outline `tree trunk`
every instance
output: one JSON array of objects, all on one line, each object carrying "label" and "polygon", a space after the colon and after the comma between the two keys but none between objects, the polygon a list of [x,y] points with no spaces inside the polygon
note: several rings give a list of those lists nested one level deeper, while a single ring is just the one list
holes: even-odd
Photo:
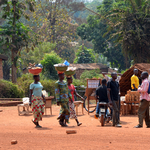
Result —
[{"label": "tree trunk", "polygon": [[12,50],[12,83],[16,83],[17,81],[17,73],[16,60],[17,62],[16,56],[16,52]]},{"label": "tree trunk", "polygon": [[[16,83],[17,81],[17,74],[16,61],[17,61],[16,57],[17,55],[15,51],[16,51],[15,43],[15,39],[16,40],[14,35],[12,35],[12,42],[13,46],[12,50],[12,54],[11,58],[12,56],[11,62],[12,60],[12,83]],[[13,2],[13,29],[15,32],[16,26],[16,14],[15,16],[16,8],[16,2]]]}]

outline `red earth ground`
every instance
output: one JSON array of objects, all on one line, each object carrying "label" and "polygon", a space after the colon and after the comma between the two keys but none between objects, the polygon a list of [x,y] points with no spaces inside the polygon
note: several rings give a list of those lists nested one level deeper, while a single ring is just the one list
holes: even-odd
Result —
[{"label": "red earth ground", "polygon": [[[53,115],[48,115],[43,117],[43,121],[39,124],[44,127],[41,129],[37,129],[31,121],[33,115],[23,116],[18,116],[17,108],[16,106],[10,107],[0,107],[0,110],[4,110],[0,114],[0,150],[35,150],[33,149],[40,150],[99,150],[126,150],[130,149],[135,150],[150,150],[150,129],[145,127],[144,123],[144,127],[139,129],[133,128],[138,122],[137,116],[121,116],[122,128],[113,127],[109,124],[101,128],[100,122],[94,118],[94,113],[88,115],[86,111],[84,115],[78,116],[79,121],[83,123],[83,125],[79,127],[76,126],[75,120],[70,119],[70,123],[68,128],[64,128],[59,125],[56,119],[58,115],[59,111],[59,107],[54,105],[53,108]],[[75,134],[71,134],[67,135],[65,130],[75,130],[78,132]],[[19,142],[15,145],[11,145],[11,140],[16,140]]]}]

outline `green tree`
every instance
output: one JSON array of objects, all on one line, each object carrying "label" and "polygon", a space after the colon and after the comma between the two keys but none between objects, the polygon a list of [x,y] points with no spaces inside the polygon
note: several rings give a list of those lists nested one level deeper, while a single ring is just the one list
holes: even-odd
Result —
[{"label": "green tree", "polygon": [[92,49],[88,49],[84,46],[82,46],[84,45],[80,46],[76,53],[76,57],[74,63],[94,63],[95,61],[95,59],[94,54]]},{"label": "green tree", "polygon": [[5,23],[0,26],[0,44],[1,44],[3,49],[11,51],[12,72],[12,82],[14,82],[14,84],[17,80],[17,60],[21,51],[22,47],[28,47],[29,38],[28,34],[29,30],[25,25],[20,22],[20,18],[23,16],[27,19],[29,19],[29,16],[25,14],[25,11],[28,7],[30,11],[33,11],[33,4],[34,4],[32,0],[30,1],[26,1],[10,0],[12,1],[3,0],[0,4],[3,11],[2,17],[5,19]]},{"label": "green tree", "polygon": [[114,44],[114,40],[116,40],[116,38],[112,39],[108,39],[110,38],[110,33],[106,35],[105,34],[107,31],[108,26],[108,22],[109,20],[103,15],[110,14],[110,11],[113,7],[113,0],[103,0],[102,4],[97,8],[97,13],[95,12],[96,15],[92,16],[89,16],[87,19],[87,24],[83,24],[77,28],[77,34],[83,39],[87,39],[88,41],[92,41],[92,42],[94,45],[94,51],[99,54],[103,54],[104,56],[108,58],[108,60],[111,64],[111,67],[115,68],[119,68],[119,70],[125,69],[130,66],[130,62],[129,60],[129,65],[126,65],[125,62],[125,56],[123,55],[121,46],[119,43],[118,45]]},{"label": "green tree", "polygon": [[40,62],[44,57],[45,54],[49,54],[51,51],[55,49],[56,46],[57,45],[49,42],[42,42],[44,43],[40,43],[35,46],[34,50],[30,50],[27,54],[26,49],[24,49],[21,51],[21,55],[19,59],[18,60],[19,62],[20,60],[23,67],[24,68],[28,66],[30,62],[31,63],[40,63]]},{"label": "green tree", "polygon": [[[113,9],[111,12],[112,15],[107,15],[108,19],[110,19],[109,24],[108,31],[112,31],[111,38],[116,39],[115,42],[119,43],[122,45],[122,49],[125,56],[130,56],[134,61],[134,63],[141,63],[150,62],[149,57],[150,59],[150,2],[146,0],[128,0],[122,1],[124,0],[118,0],[114,5]],[[123,6],[121,7],[117,7],[121,5],[120,4],[125,4],[120,6]]]},{"label": "green tree", "polygon": [[95,61],[96,63],[100,63],[105,65],[110,66],[110,61],[109,63],[107,58],[108,57],[106,57],[101,54],[97,54],[96,57]]},{"label": "green tree", "polygon": [[50,54],[46,54],[45,53],[44,58],[41,62],[41,63],[43,66],[42,74],[48,79],[57,79],[58,78],[57,73],[57,71],[55,69],[54,64],[57,64],[62,62],[62,60],[53,50]]}]

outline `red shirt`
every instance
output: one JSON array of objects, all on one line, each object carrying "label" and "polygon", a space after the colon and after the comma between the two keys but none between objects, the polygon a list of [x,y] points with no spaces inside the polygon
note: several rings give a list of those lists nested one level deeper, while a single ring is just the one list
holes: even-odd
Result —
[{"label": "red shirt", "polygon": [[[74,96],[75,88],[73,84],[69,85],[71,86],[68,85],[68,89],[69,87],[70,92],[72,95],[72,99],[74,102]],[[71,99],[68,100],[71,101]]]}]

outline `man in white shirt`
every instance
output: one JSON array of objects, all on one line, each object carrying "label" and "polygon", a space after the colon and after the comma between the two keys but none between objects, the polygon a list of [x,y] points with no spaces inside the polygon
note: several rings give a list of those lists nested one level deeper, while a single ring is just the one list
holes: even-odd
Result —
[{"label": "man in white shirt", "polygon": [[[111,78],[112,77],[107,76],[112,74],[104,72],[102,72],[102,73],[102,74],[107,81],[108,82]],[[119,82],[121,78],[121,75],[123,74],[117,74],[117,79],[116,80],[119,84]],[[106,75],[106,74],[107,74],[107,75]]]}]

